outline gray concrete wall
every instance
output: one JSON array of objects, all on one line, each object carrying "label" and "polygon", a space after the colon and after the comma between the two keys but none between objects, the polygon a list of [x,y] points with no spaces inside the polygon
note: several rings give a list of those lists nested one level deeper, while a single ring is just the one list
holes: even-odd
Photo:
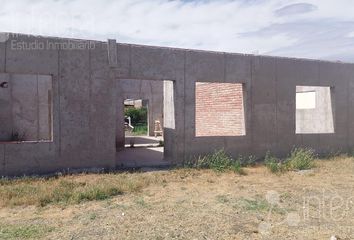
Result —
[{"label": "gray concrete wall", "polygon": [[173,86],[174,92],[174,99],[173,103],[175,112],[175,129],[165,128],[164,131],[165,153],[169,154],[169,158],[172,163],[179,163],[183,161],[184,157],[184,146],[185,148],[184,134],[185,98],[184,100],[185,87],[184,83],[185,75],[185,59],[186,51],[181,49],[162,48],[123,44],[117,44],[118,67],[113,70],[116,79],[129,79],[150,80],[159,81],[170,80],[174,82]]},{"label": "gray concrete wall", "polygon": [[[15,143],[0,143],[1,155],[3,164],[0,170],[0,175],[15,175],[51,172],[71,168],[115,168],[115,134],[113,130],[115,125],[115,109],[113,105],[115,98],[114,80],[109,69],[107,55],[107,47],[105,43],[94,42],[95,48],[77,49],[73,50],[61,47],[55,44],[71,42],[80,43],[90,43],[85,41],[51,38],[47,38],[19,35],[11,35],[6,43],[0,43],[6,49],[6,53],[0,49],[0,62],[4,62],[4,65],[0,65],[2,72],[18,74],[28,74],[51,75],[53,79],[53,130],[53,142]],[[44,48],[30,49],[21,49],[13,45],[17,43],[32,43],[43,44]],[[106,127],[112,125],[112,130]]]},{"label": "gray concrete wall", "polygon": [[20,135],[24,135],[25,140],[38,140],[38,98],[37,75],[15,74],[10,76],[11,94],[13,128],[14,132],[18,132]]},{"label": "gray concrete wall", "polygon": [[[8,88],[0,88],[0,110],[1,108],[0,115],[0,141],[6,141],[10,139],[11,138],[13,121],[12,118],[12,112],[11,91],[11,87],[12,86],[8,85]],[[0,84],[4,82],[10,82],[10,75],[8,74],[1,74],[0,72]]]},{"label": "gray concrete wall", "polygon": [[[69,168],[103,167],[108,168],[115,168],[115,163],[117,114],[120,110],[116,104],[122,96],[116,86],[119,79],[131,79],[160,81],[169,80],[173,81],[173,95],[169,86],[165,86],[169,92],[165,98],[174,108],[174,126],[170,124],[165,125],[165,151],[172,163],[180,163],[193,157],[223,148],[229,153],[236,157],[240,154],[261,157],[269,150],[279,156],[285,156],[294,146],[314,148],[318,153],[325,153],[350,150],[354,145],[354,111],[350,111],[354,103],[354,64],[336,63],[298,59],[281,58],[213,52],[119,44],[111,48],[111,63],[108,62],[107,43],[72,40],[77,43],[95,43],[95,48],[70,50],[62,48],[34,50],[15,50],[11,41],[48,43],[68,42],[68,39],[47,38],[18,35],[12,37],[5,43],[0,43],[0,71],[4,73],[49,75],[53,76],[53,142],[45,143],[0,144],[0,175],[6,175],[48,172]],[[195,137],[195,82],[217,82],[242,83],[244,87],[244,96],[246,136]],[[295,101],[296,89],[298,85],[309,86],[331,86],[334,127],[335,133],[313,134],[296,134],[296,110]]]}]

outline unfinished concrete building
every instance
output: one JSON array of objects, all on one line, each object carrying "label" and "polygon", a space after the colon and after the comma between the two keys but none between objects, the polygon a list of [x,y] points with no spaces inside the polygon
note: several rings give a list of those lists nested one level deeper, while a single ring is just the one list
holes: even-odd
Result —
[{"label": "unfinished concrete building", "polygon": [[[124,99],[148,99],[151,107],[160,110],[153,113],[163,119],[164,150],[162,160],[168,164],[180,164],[187,160],[222,148],[234,157],[241,155],[251,155],[262,157],[268,150],[280,157],[285,156],[295,147],[309,147],[322,154],[347,151],[354,146],[354,64],[226,53],[143,46],[117,43],[113,40],[105,42],[9,34],[0,35],[0,175],[17,175],[53,172],[68,169],[99,168],[112,169],[123,166],[127,163],[117,152],[118,148],[124,145],[124,115],[122,107]],[[135,158],[144,158],[145,153]]]}]

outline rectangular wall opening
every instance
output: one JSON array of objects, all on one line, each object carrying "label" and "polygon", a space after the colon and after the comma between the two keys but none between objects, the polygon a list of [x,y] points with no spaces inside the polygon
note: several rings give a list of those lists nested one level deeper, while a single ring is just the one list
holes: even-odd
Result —
[{"label": "rectangular wall opening", "polygon": [[124,101],[124,116],[125,114],[124,122],[125,134],[126,138],[130,136],[130,137],[135,136],[148,136],[149,134],[148,108],[148,100],[138,99],[127,99],[125,100]]},{"label": "rectangular wall opening", "polygon": [[53,103],[52,76],[46,75],[11,74],[10,74],[0,74],[0,131],[0,142],[30,142],[53,141]]},{"label": "rectangular wall opening", "polygon": [[244,93],[243,84],[237,83],[218,83],[196,82],[195,89],[195,100],[196,104],[195,113],[195,133],[196,137],[209,136],[244,136],[246,133],[245,128]]},{"label": "rectangular wall opening", "polygon": [[117,156],[116,166],[135,167],[160,166],[167,166],[173,153],[175,128],[175,116],[174,107],[175,103],[174,88],[174,82],[169,80],[162,81],[158,80],[123,79],[119,79],[116,84],[118,92],[116,142]]},{"label": "rectangular wall opening", "polygon": [[[160,147],[160,152],[163,152],[163,148],[161,144],[163,141],[163,130],[162,105],[159,109],[159,113],[161,114],[161,118],[155,118],[150,116],[154,121],[149,121],[149,114],[152,115],[149,111],[149,100],[145,99],[124,99],[124,128],[125,144],[125,148],[155,148]],[[150,130],[148,129],[153,129],[151,136],[150,135]]]},{"label": "rectangular wall opening", "polygon": [[332,91],[331,87],[315,86],[296,86],[296,134],[313,134],[330,133],[334,133],[334,123],[332,101]]}]

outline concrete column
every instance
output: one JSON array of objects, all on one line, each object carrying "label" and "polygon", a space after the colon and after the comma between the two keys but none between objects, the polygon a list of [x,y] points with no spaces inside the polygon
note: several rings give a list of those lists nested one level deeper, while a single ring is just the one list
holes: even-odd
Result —
[{"label": "concrete column", "polygon": [[52,77],[50,76],[39,75],[38,78],[38,134],[38,140],[51,140],[52,138],[52,119],[53,121],[52,110],[53,106],[52,105]]},{"label": "concrete column", "polygon": [[121,96],[119,90],[118,93],[117,99],[115,104],[116,108],[116,127],[115,131],[116,133],[116,149],[119,150],[123,149],[125,144],[124,116],[124,98]]}]

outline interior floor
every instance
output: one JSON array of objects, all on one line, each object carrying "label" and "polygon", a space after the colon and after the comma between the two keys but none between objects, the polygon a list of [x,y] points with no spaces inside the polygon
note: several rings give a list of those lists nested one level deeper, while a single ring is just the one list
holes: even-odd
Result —
[{"label": "interior floor", "polygon": [[163,137],[161,136],[154,137],[150,136],[127,136],[126,134],[125,141],[125,146],[126,148],[131,146],[131,143],[134,143],[134,147],[156,147],[160,146],[161,141],[163,141]]},{"label": "interior floor", "polygon": [[121,151],[116,153],[116,165],[119,167],[137,168],[142,167],[164,167],[169,166],[169,162],[164,160],[163,153],[163,147],[149,147],[145,148],[142,147],[138,148],[127,148]]},{"label": "interior floor", "polygon": [[[135,168],[148,167],[166,167],[170,165],[168,161],[164,160],[164,147],[160,145],[162,140],[163,142],[163,137],[159,136],[158,137],[142,136],[126,136],[125,141],[125,148],[120,151],[116,152],[116,166],[119,167]],[[134,143],[134,147],[131,147],[131,143]]]}]

